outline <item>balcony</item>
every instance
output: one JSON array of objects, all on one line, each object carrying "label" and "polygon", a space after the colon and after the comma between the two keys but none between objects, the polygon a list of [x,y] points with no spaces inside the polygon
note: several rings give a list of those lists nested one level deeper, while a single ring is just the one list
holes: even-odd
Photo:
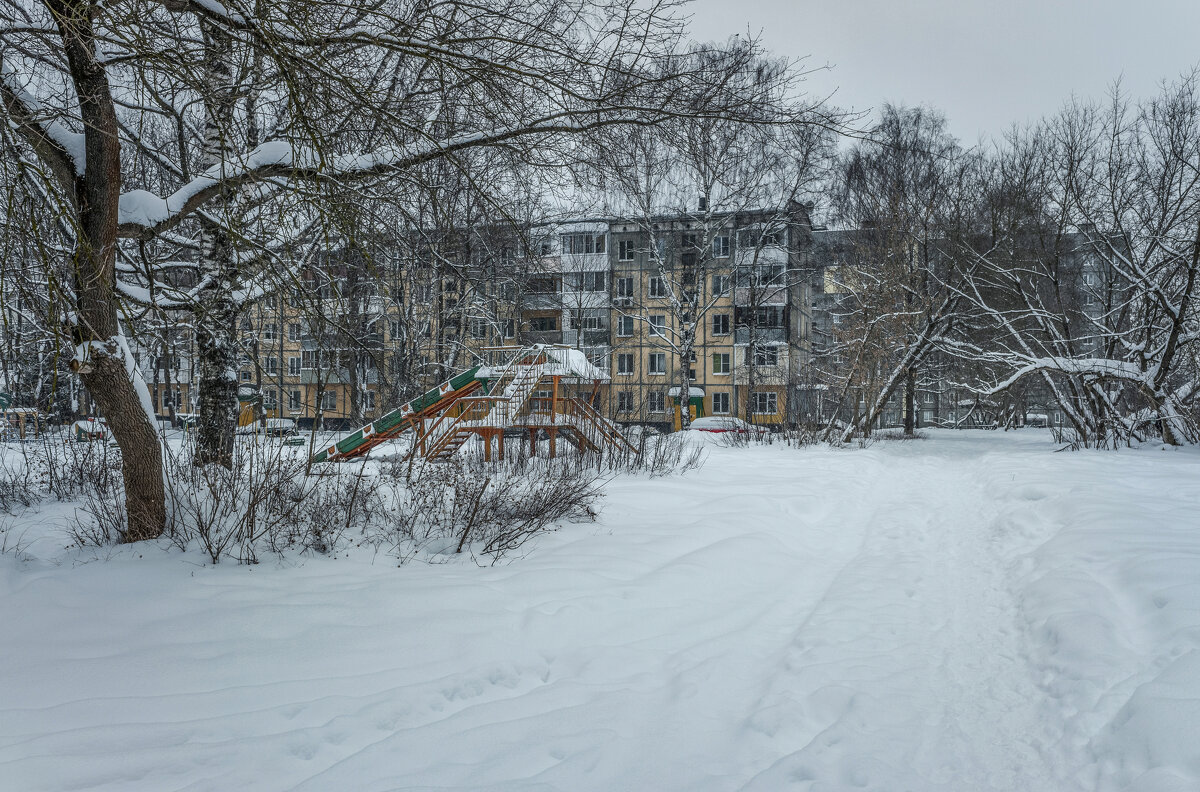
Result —
[{"label": "balcony", "polygon": [[[300,374],[300,385],[316,385],[319,379],[323,386],[329,386],[343,384],[348,384],[350,380],[348,372],[344,369],[328,370],[318,372],[316,369],[304,368]],[[379,380],[378,369],[372,369],[359,373],[359,385],[365,385],[378,384]]]},{"label": "balcony", "polygon": [[548,330],[540,331],[528,330],[520,332],[520,339],[522,344],[559,344],[563,343],[563,332],[559,330]]},{"label": "balcony", "polygon": [[[754,331],[755,340],[759,343],[765,343],[782,344],[788,341],[787,328],[759,328]],[[751,328],[740,327],[735,329],[734,336],[734,343],[740,345],[750,344]]]},{"label": "balcony", "polygon": [[[788,360],[786,354],[780,353],[776,365],[770,366],[763,365],[753,366],[753,371],[755,384],[763,385],[776,384],[786,384],[789,380],[789,373]],[[738,385],[748,385],[750,380],[751,367],[741,364],[734,371],[734,383]]]},{"label": "balcony", "polygon": [[737,306],[761,306],[786,305],[788,301],[788,290],[786,286],[767,286],[754,289],[741,287],[733,289],[733,303]]},{"label": "balcony", "polygon": [[522,307],[525,310],[552,310],[560,308],[562,304],[562,296],[557,292],[536,292],[529,293],[524,296]]},{"label": "balcony", "polygon": [[[584,346],[595,346],[608,345],[610,336],[608,329],[587,329],[583,330],[567,330],[562,332],[562,343],[571,346],[577,346],[581,344]],[[582,333],[582,341],[579,340]]]}]

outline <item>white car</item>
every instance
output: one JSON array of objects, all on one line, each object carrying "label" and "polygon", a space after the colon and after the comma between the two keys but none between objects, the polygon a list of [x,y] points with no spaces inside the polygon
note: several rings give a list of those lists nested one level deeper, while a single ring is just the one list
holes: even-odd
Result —
[{"label": "white car", "polygon": [[699,418],[692,421],[689,428],[692,430],[717,433],[760,434],[769,431],[765,427],[752,425],[741,419],[729,416],[712,416]]}]

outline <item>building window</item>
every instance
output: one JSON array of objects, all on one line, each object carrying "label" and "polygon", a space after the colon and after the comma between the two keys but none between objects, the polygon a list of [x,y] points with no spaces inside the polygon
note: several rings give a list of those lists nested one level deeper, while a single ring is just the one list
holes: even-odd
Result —
[{"label": "building window", "polygon": [[503,323],[503,337],[506,339],[512,339],[515,335],[515,319],[506,319]]},{"label": "building window", "polygon": [[301,324],[297,323],[288,323],[288,341],[293,342],[297,342],[301,340],[302,334]]},{"label": "building window", "polygon": [[668,295],[667,286],[665,280],[660,277],[654,276],[649,278],[649,296],[652,298],[666,298]]},{"label": "building window", "polygon": [[376,392],[373,390],[367,390],[365,393],[365,400],[364,409],[370,411],[374,411],[376,407]]},{"label": "building window", "polygon": [[273,375],[278,373],[278,359],[275,357],[266,357],[266,373]]},{"label": "building window", "polygon": [[489,336],[489,322],[484,319],[475,318],[470,320],[469,325],[469,332],[473,338],[486,340]]},{"label": "building window", "polygon": [[298,411],[302,409],[303,399],[301,390],[293,390],[289,392],[289,410]]},{"label": "building window", "polygon": [[621,240],[618,244],[618,261],[633,261],[635,256],[635,244],[634,240]]},{"label": "building window", "polygon": [[773,345],[756,345],[753,356],[753,364],[757,366],[778,366],[778,347]]},{"label": "building window", "polygon": [[617,299],[628,300],[632,300],[633,296],[633,277],[619,277],[614,280],[615,296]]},{"label": "building window", "polygon": [[648,373],[652,375],[662,375],[666,374],[666,357],[665,353],[659,352],[651,352],[648,357]]},{"label": "building window", "polygon": [[617,335],[620,337],[632,337],[634,330],[634,318],[631,316],[620,316],[617,320]]},{"label": "building window", "polygon": [[729,324],[730,316],[727,314],[715,314],[712,318],[712,335],[719,336],[727,335],[730,333]]},{"label": "building window", "polygon": [[712,410],[713,414],[728,414],[730,410],[729,393],[723,392],[717,392],[712,394]]},{"label": "building window", "polygon": [[617,355],[617,373],[620,375],[632,375],[634,372],[634,355],[630,353],[622,353]]},{"label": "building window", "polygon": [[712,374],[730,374],[730,353],[712,353]]},{"label": "building window", "polygon": [[542,317],[534,317],[530,319],[530,330],[537,332],[556,331],[558,328],[558,316],[544,316]]},{"label": "building window", "polygon": [[264,340],[272,341],[276,340],[277,330],[277,325],[274,323],[266,323],[263,327],[263,336]]},{"label": "building window", "polygon": [[562,250],[563,254],[582,254],[605,253],[605,234],[584,233],[586,234],[561,234]]},{"label": "building window", "polygon": [[648,393],[648,411],[651,413],[665,413],[665,393],[661,391],[652,391]]},{"label": "building window", "polygon": [[730,276],[722,274],[712,274],[712,293],[714,297],[722,296],[729,292],[730,282]]},{"label": "building window", "polygon": [[724,258],[729,256],[730,250],[730,239],[728,235],[721,235],[713,237],[712,244],[713,256],[716,258]]},{"label": "building window", "polygon": [[241,373],[241,380],[246,382],[251,381],[252,377],[252,372],[244,369]]},{"label": "building window", "polygon": [[751,401],[753,413],[763,415],[774,415],[778,413],[777,404],[777,392],[766,392],[758,391],[751,394]]},{"label": "building window", "polygon": [[634,408],[633,403],[633,392],[628,390],[618,391],[617,398],[617,411],[621,413],[626,413],[633,412]]},{"label": "building window", "polygon": [[666,317],[662,314],[653,314],[648,317],[651,335],[665,337],[666,333]]},{"label": "building window", "polygon": [[337,402],[337,395],[336,391],[322,391],[320,402],[321,410],[326,411],[332,411],[336,410]]}]

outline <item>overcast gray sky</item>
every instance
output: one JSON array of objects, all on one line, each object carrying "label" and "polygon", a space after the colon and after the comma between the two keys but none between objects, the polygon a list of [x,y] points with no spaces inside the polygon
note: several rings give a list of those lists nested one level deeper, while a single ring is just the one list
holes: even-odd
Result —
[{"label": "overcast gray sky", "polygon": [[1117,77],[1132,96],[1149,96],[1162,78],[1172,78],[1200,63],[1200,2],[1177,0],[1058,2],[1054,0],[821,0],[696,0],[691,7],[693,37],[703,40],[724,39],[735,33],[760,35],[770,51],[794,57],[809,55],[809,66],[832,65],[832,72],[811,75],[808,83],[814,94],[837,90],[834,102],[859,109],[877,107],[884,101],[931,104],[946,113],[954,133],[970,145],[981,135],[998,135],[1014,122],[1025,123],[1056,112],[1072,93],[1082,97],[1102,97]]}]

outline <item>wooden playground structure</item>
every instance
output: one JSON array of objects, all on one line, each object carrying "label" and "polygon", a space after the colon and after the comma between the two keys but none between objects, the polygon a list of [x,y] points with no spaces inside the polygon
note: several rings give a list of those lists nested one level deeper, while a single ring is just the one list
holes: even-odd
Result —
[{"label": "wooden playground structure", "polygon": [[506,434],[528,439],[528,455],[536,456],[539,436],[544,432],[549,440],[549,457],[556,457],[560,437],[587,453],[605,450],[635,450],[616,425],[598,412],[594,405],[601,384],[609,380],[608,373],[590,363],[578,349],[552,345],[537,345],[521,348],[499,347],[486,350],[499,361],[496,365],[478,366],[463,372],[313,455],[311,462],[342,461],[363,456],[379,444],[410,430],[416,432],[410,455],[436,462],[449,460],[473,437],[481,438],[484,460],[504,459]]}]

